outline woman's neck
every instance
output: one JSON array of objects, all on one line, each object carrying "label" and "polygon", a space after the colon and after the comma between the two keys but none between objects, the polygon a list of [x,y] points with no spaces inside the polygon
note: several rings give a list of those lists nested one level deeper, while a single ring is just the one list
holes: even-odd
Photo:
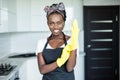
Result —
[{"label": "woman's neck", "polygon": [[51,39],[63,39],[63,33],[58,34],[60,35],[53,35],[52,33]]}]

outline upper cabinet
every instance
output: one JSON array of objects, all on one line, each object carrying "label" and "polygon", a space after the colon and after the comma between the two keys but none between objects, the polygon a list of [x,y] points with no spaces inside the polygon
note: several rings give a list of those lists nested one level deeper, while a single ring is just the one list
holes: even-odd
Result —
[{"label": "upper cabinet", "polygon": [[66,0],[68,1],[64,0],[59,1],[57,0],[50,0],[52,1],[46,0],[31,0],[31,30],[34,31],[48,31],[49,29],[47,25],[47,23],[46,14],[44,10],[45,6],[49,6],[54,3],[56,3],[63,2],[65,5],[66,10],[67,14],[66,13],[67,17],[66,23],[64,29],[65,31],[69,31],[70,27],[71,27],[71,23],[73,19],[74,15],[74,10],[73,1],[71,0]]},{"label": "upper cabinet", "polygon": [[72,27],[72,22],[74,18],[77,18],[79,22],[79,25],[83,24],[82,23],[82,0],[58,0],[60,1],[56,0],[50,0],[52,1],[46,0],[0,0],[0,32],[18,32],[35,31],[49,31],[48,25],[47,24],[46,13],[44,11],[44,7],[48,5],[49,6],[54,3],[64,2],[63,3],[65,4],[66,12],[67,17],[64,29],[66,31],[70,31],[71,25]]},{"label": "upper cabinet", "polygon": [[17,2],[16,1],[17,15],[17,30],[18,32],[23,31],[30,31],[31,25],[31,0],[16,0]]},{"label": "upper cabinet", "polygon": [[83,0],[84,5],[120,5],[120,0]]},{"label": "upper cabinet", "polygon": [[[76,11],[79,11],[80,12],[80,8],[83,8],[80,6],[82,6],[80,2],[80,0],[74,0],[76,1],[70,0],[59,0],[61,1],[55,0],[50,0],[52,1],[46,0],[17,0],[17,31],[49,31],[49,29],[47,25],[46,13],[44,11],[44,7],[48,5],[49,6],[54,3],[56,3],[63,2],[65,5],[66,10],[67,14],[66,13],[67,17],[66,23],[64,29],[65,31],[69,31],[72,25],[73,18],[76,18],[76,15],[78,15],[77,18],[80,14],[80,13],[76,13]],[[78,18],[79,20],[81,19],[79,18]]]},{"label": "upper cabinet", "polygon": [[0,0],[0,32],[4,32],[8,31],[8,27],[7,29],[8,23],[8,11],[7,4],[7,0]]},{"label": "upper cabinet", "polygon": [[13,32],[17,30],[17,26],[16,28],[17,24],[17,13],[16,4],[16,0],[7,0],[8,6],[8,32]]},{"label": "upper cabinet", "polygon": [[14,31],[16,27],[15,28],[16,24],[16,10],[15,1],[17,0],[0,0],[0,33],[6,32],[10,32]]}]

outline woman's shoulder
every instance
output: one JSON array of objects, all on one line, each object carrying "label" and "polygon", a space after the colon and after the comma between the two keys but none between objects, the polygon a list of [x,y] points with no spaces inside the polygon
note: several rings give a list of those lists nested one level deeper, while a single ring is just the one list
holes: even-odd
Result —
[{"label": "woman's shoulder", "polygon": [[39,39],[38,42],[36,50],[36,55],[38,55],[38,53],[42,52],[45,44],[46,44],[47,39]]},{"label": "woman's shoulder", "polygon": [[65,37],[67,41],[67,43],[69,43],[71,39],[71,36],[67,35],[65,35]]},{"label": "woman's shoulder", "polygon": [[70,36],[69,35],[65,35],[66,40],[68,41],[70,38]]}]

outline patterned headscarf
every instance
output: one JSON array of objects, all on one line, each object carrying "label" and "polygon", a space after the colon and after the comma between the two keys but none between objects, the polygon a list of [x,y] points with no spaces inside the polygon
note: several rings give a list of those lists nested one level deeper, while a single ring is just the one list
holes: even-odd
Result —
[{"label": "patterned headscarf", "polygon": [[46,6],[44,9],[44,10],[47,14],[48,17],[51,13],[56,12],[60,13],[65,19],[66,17],[65,6],[64,5],[61,1],[59,4],[53,4],[50,6]]}]

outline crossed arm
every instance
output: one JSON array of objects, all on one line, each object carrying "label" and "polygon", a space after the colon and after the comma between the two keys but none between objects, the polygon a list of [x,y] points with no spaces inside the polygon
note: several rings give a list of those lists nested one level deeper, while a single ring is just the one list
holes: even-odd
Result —
[{"label": "crossed arm", "polygon": [[[38,66],[41,74],[44,74],[50,72],[54,70],[58,67],[60,66],[58,66],[56,61],[52,63],[48,64],[46,64],[44,59],[42,55],[42,53],[38,53],[38,57],[37,55],[38,61]],[[76,62],[77,50],[72,50],[74,51],[71,51],[69,58],[66,65],[66,68],[68,72],[72,71],[76,64]]]}]

